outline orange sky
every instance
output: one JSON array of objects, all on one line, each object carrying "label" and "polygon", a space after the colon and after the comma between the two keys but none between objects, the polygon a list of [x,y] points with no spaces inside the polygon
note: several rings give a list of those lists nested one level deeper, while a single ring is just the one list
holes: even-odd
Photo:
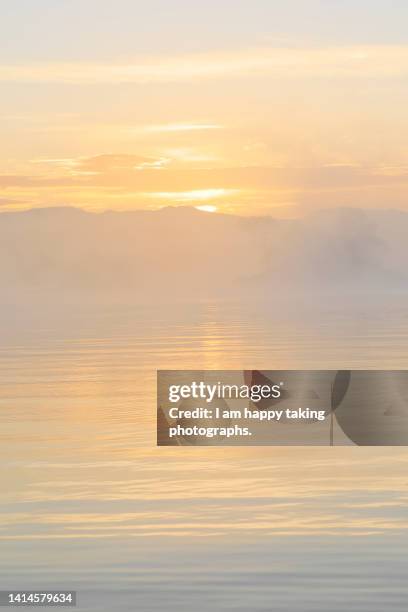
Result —
[{"label": "orange sky", "polygon": [[[198,26],[190,12],[179,13],[187,23],[165,23],[161,39],[156,31],[151,30],[151,49],[138,49],[138,32],[142,35],[143,20],[135,22],[134,37],[120,53],[119,25],[125,30],[125,20],[133,11],[131,2],[117,24],[100,22],[113,39],[90,50],[78,33],[78,44],[57,46],[58,33],[64,38],[63,23],[74,17],[67,7],[57,16],[51,4],[43,0],[45,24],[57,28],[50,40],[42,43],[34,24],[27,23],[23,49],[14,49],[5,17],[2,34],[11,40],[0,62],[1,111],[0,209],[4,211],[42,206],[73,205],[90,210],[156,208],[168,205],[196,205],[230,213],[296,216],[317,208],[343,206],[407,209],[408,161],[406,109],[408,105],[408,45],[398,39],[395,44],[365,36],[363,24],[351,39],[346,28],[331,43],[324,40],[322,31],[306,35],[307,20],[299,24],[294,36],[295,19],[287,15],[286,35],[271,41],[262,29],[262,15],[253,24],[240,23],[240,31],[234,34],[222,23],[214,35],[204,27],[198,50],[189,39]],[[185,50],[174,35],[181,27],[188,34]],[[152,17],[146,8],[142,16],[147,25]]]}]

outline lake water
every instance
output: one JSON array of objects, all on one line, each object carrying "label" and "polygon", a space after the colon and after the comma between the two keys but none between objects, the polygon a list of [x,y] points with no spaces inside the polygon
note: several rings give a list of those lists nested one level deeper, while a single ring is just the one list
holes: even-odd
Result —
[{"label": "lake water", "polygon": [[155,448],[155,375],[158,368],[244,369],[408,368],[408,301],[395,300],[375,305],[305,304],[282,307],[252,303],[202,301],[198,304],[66,306],[39,308],[2,306],[0,335],[1,537],[0,573],[1,589],[77,589],[79,610],[110,611],[209,610],[311,612],[407,610],[406,556],[408,540],[408,451],[403,448],[334,447],[320,448]]}]

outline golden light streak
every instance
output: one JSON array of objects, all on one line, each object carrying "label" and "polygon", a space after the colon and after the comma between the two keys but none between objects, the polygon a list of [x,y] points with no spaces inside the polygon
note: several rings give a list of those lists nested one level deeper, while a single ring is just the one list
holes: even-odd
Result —
[{"label": "golden light streak", "polygon": [[240,190],[228,189],[219,188],[219,189],[212,188],[214,189],[201,189],[182,192],[153,192],[145,194],[147,197],[165,199],[178,202],[199,201],[204,201],[216,199],[235,194]]},{"label": "golden light streak", "polygon": [[202,205],[194,207],[196,208],[196,209],[201,211],[206,212],[212,213],[217,212],[217,207],[212,205]]}]

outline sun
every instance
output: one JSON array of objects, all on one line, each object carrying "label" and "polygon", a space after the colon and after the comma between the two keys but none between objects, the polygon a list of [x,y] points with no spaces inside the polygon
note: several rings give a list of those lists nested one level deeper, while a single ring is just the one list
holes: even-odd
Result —
[{"label": "sun", "polygon": [[217,212],[217,207],[213,205],[201,205],[194,207],[198,210],[206,212],[213,213]]}]

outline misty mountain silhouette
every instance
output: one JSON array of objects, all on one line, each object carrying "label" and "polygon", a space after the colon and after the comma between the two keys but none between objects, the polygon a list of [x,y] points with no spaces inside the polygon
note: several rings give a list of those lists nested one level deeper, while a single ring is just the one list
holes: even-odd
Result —
[{"label": "misty mountain silhouette", "polygon": [[393,210],[381,211],[354,209],[325,210],[294,220],[280,220],[269,217],[243,217],[203,212],[191,207],[165,208],[158,211],[145,211],[89,213],[74,207],[37,209],[23,212],[5,212],[0,215],[0,279],[2,288],[9,292],[24,290],[48,291],[125,292],[135,295],[222,295],[251,291],[261,287],[275,292],[320,290],[361,291],[369,288],[406,290],[408,286],[408,213]]}]

